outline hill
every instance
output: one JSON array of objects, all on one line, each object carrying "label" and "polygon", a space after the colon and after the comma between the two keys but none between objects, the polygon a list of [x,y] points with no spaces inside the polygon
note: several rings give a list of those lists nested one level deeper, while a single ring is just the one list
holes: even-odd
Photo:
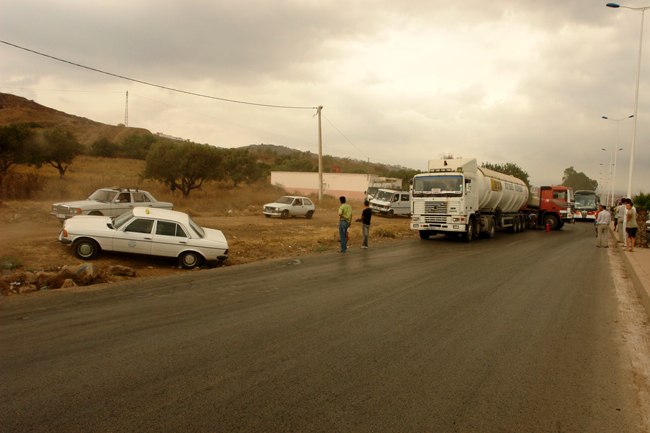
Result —
[{"label": "hill", "polygon": [[[122,124],[114,126],[105,124],[47,107],[22,97],[5,93],[0,93],[0,126],[14,123],[25,124],[35,128],[43,128],[60,127],[71,132],[79,142],[88,147],[97,140],[104,138],[113,143],[120,144],[127,137],[133,134],[161,137],[143,128],[126,127]],[[243,148],[257,155],[259,161],[267,164],[273,169],[292,171],[312,171],[317,170],[318,155],[312,152],[304,152],[286,147],[272,144],[252,144]],[[408,174],[397,176],[397,172],[408,172],[413,170],[402,166],[374,163],[357,159],[336,157],[329,155],[323,155],[324,170],[328,171],[335,167],[346,173],[367,173],[397,177],[408,177]],[[295,169],[291,167],[305,167],[304,164],[295,163],[296,160],[308,160],[310,164],[307,169]]]},{"label": "hill", "polygon": [[0,93],[0,125],[6,125],[14,123],[27,124],[33,127],[48,128],[58,126],[70,131],[77,139],[81,143],[88,146],[97,140],[103,138],[115,143],[121,142],[123,138],[132,134],[152,134],[147,129],[127,127],[123,125],[112,126],[104,124],[85,118],[73,115],[44,106],[22,97],[4,93]]}]

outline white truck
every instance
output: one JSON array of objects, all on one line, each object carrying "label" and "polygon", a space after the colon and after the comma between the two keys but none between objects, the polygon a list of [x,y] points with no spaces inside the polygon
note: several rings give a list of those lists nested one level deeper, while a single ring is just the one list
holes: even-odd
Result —
[{"label": "white truck", "polygon": [[465,242],[469,242],[480,233],[487,237],[493,237],[497,228],[506,228],[512,232],[524,231],[527,214],[522,210],[526,205],[529,193],[527,186],[522,180],[478,166],[476,159],[444,159],[429,161],[428,172],[415,175],[411,184],[411,229],[418,230],[422,239],[427,239],[432,235],[440,234],[451,235],[461,235]]},{"label": "white truck", "polygon": [[375,213],[379,213],[391,219],[394,215],[409,215],[411,211],[411,197],[408,191],[385,189],[379,189],[374,197],[370,202],[370,209]]},{"label": "white truck", "polygon": [[375,197],[379,189],[390,189],[397,190],[401,189],[402,183],[402,179],[394,178],[379,177],[371,179],[365,192],[366,196],[366,200],[370,201]]}]

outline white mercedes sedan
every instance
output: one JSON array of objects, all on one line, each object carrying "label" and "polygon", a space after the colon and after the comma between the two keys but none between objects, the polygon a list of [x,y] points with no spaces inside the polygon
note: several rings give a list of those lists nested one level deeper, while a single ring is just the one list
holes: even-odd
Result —
[{"label": "white mercedes sedan", "polygon": [[177,257],[182,268],[189,269],[200,266],[207,261],[224,261],[228,256],[229,247],[225,237],[221,231],[207,228],[202,228],[185,213],[162,209],[137,207],[117,217],[93,216],[81,215],[65,220],[59,239],[62,243],[71,245],[76,256],[84,260],[92,260],[101,250],[169,257]]}]

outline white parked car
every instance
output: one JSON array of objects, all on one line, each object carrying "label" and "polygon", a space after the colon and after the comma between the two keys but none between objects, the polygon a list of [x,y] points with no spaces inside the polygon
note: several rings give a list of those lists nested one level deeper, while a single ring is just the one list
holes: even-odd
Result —
[{"label": "white parked car", "polygon": [[288,218],[290,216],[306,216],[307,219],[311,219],[315,211],[315,205],[309,198],[300,196],[284,196],[272,203],[268,203],[263,206],[263,212],[266,217],[279,216],[284,219]]},{"label": "white parked car", "polygon": [[92,194],[85,200],[52,204],[51,215],[55,216],[61,222],[74,216],[81,215],[93,215],[116,216],[120,215],[129,210],[138,207],[159,208],[173,210],[173,203],[157,201],[149,192],[131,188],[119,188],[105,188],[99,189]]},{"label": "white parked car", "polygon": [[222,231],[201,227],[185,213],[162,209],[137,207],[117,217],[93,216],[78,216],[65,220],[59,239],[62,243],[71,245],[76,256],[84,260],[94,259],[101,250],[169,257],[178,257],[181,268],[190,269],[202,265],[205,261],[224,260],[228,257],[228,243]]}]

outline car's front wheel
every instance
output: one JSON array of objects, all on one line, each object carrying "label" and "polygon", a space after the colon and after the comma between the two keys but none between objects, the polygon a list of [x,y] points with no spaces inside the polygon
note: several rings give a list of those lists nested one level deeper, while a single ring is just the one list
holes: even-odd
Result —
[{"label": "car's front wheel", "polygon": [[289,211],[287,210],[283,210],[281,214],[281,218],[284,219],[288,218],[289,216]]},{"label": "car's front wheel", "polygon": [[184,269],[192,269],[196,267],[201,265],[203,261],[203,257],[198,253],[189,251],[191,252],[186,252],[182,253],[179,257],[179,262],[180,266]]},{"label": "car's front wheel", "polygon": [[97,242],[91,239],[81,239],[74,242],[73,247],[74,252],[77,257],[83,260],[90,260],[96,257],[100,250],[100,248]]}]

